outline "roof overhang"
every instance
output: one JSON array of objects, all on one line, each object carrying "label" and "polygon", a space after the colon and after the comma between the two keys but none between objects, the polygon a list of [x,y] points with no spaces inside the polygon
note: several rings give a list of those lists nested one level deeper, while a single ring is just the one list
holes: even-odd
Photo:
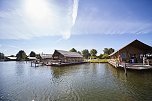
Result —
[{"label": "roof overhang", "polygon": [[108,56],[113,56],[119,53],[119,51],[124,50],[122,49],[126,48],[130,46],[140,50],[145,54],[149,53],[152,54],[152,47],[138,40],[135,40],[133,41],[127,45],[115,52],[114,52]]}]

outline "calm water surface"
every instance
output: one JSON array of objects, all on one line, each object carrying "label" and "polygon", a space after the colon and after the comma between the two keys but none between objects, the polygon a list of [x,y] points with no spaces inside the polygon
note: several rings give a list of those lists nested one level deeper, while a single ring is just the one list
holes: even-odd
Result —
[{"label": "calm water surface", "polygon": [[37,101],[152,101],[152,72],[144,72],[128,71],[128,76],[126,77],[123,70],[118,70],[114,68],[108,64],[85,64],[72,66],[62,67],[45,67],[47,66],[39,67],[30,67],[30,63],[20,62],[0,62],[0,101]]}]

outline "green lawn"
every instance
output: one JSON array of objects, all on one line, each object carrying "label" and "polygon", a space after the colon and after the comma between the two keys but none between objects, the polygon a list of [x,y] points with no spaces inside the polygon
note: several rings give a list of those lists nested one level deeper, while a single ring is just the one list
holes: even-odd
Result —
[{"label": "green lawn", "polygon": [[89,62],[94,63],[107,63],[109,61],[106,59],[92,59],[90,60],[89,61]]}]

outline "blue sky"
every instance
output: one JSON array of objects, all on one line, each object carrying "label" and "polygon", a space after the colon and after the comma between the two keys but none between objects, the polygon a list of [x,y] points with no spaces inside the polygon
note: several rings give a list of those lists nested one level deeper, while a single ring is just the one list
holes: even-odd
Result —
[{"label": "blue sky", "polygon": [[84,49],[90,49],[94,48],[98,50],[98,53],[102,53],[102,50],[106,47],[110,48],[111,47],[117,50],[133,40],[137,39],[143,42],[152,46],[152,13],[151,9],[152,1],[150,0],[12,0],[0,0],[0,51],[7,55],[16,54],[20,50],[24,50],[28,55],[32,51],[39,53],[53,53],[54,49],[68,50],[74,47],[75,48],[80,51]]}]

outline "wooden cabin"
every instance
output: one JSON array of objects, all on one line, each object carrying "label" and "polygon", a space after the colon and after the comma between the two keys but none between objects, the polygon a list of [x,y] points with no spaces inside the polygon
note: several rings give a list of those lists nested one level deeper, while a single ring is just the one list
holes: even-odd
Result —
[{"label": "wooden cabin", "polygon": [[119,64],[123,62],[123,63],[136,64],[134,63],[138,64],[147,65],[152,65],[152,47],[138,40],[134,40],[134,41],[125,46],[117,51],[109,55],[110,57],[110,61],[113,65],[114,64],[117,62]]},{"label": "wooden cabin", "polygon": [[53,56],[52,54],[53,60],[61,61],[59,62],[64,63],[76,63],[83,62],[83,56],[80,54],[76,52],[72,52],[61,50],[55,50]]},{"label": "wooden cabin", "polygon": [[51,63],[51,62],[53,59],[52,54],[42,54],[44,53],[40,54],[41,60],[39,60],[45,64]]}]

